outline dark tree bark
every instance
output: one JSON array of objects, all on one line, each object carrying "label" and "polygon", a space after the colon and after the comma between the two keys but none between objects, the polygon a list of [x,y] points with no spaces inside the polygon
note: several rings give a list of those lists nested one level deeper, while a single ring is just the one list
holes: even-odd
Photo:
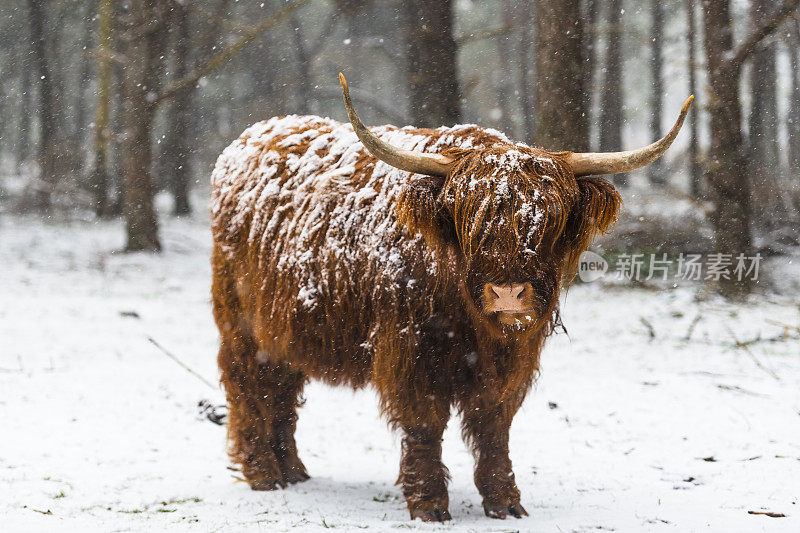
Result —
[{"label": "dark tree bark", "polygon": [[[75,110],[75,135],[78,142],[78,145],[82,153],[86,137],[88,109],[86,94],[86,86],[89,84],[91,76],[91,60],[89,53],[92,47],[92,33],[93,27],[91,13],[92,4],[87,2],[83,13],[83,19],[81,23],[83,31],[83,35],[80,53],[80,66],[78,78],[78,87],[76,87]],[[85,161],[84,157],[81,156],[76,158],[77,170],[82,173]]]},{"label": "dark tree bark", "polygon": [[584,13],[583,17],[585,30],[584,33],[584,71],[583,88],[585,101],[584,105],[589,117],[590,129],[595,122],[592,111],[593,111],[594,80],[596,60],[597,55],[596,48],[598,29],[598,20],[600,8],[600,0],[584,0]]},{"label": "dark tree bark", "polygon": [[296,82],[297,84],[295,93],[297,100],[295,105],[297,114],[307,114],[311,113],[312,88],[313,81],[311,71],[311,59],[307,45],[302,35],[300,22],[296,15],[293,15],[291,19],[292,23],[292,34],[296,56],[295,62],[297,71]]},{"label": "dark tree bark", "polygon": [[457,48],[453,35],[453,23],[452,0],[407,0],[402,3],[407,52],[407,84],[408,88],[410,117],[412,124],[418,127],[435,127],[455,124],[461,122],[460,100],[456,61]]},{"label": "dark tree bark", "polygon": [[38,79],[38,97],[37,108],[39,119],[39,134],[37,152],[37,157],[41,172],[41,183],[36,191],[33,207],[41,211],[49,210],[51,203],[51,197],[57,178],[56,144],[57,120],[52,77],[47,54],[49,46],[45,24],[45,16],[48,0],[28,0],[28,11],[33,55],[32,60],[34,73]]},{"label": "dark tree bark", "polygon": [[512,52],[513,34],[511,30],[514,23],[513,7],[511,0],[503,0],[501,15],[503,26],[509,30],[500,34],[496,37],[496,42],[498,58],[498,78],[495,83],[497,98],[497,106],[500,111],[500,116],[494,125],[511,137],[515,137],[514,124],[512,119],[511,96],[513,91],[511,73],[512,62],[511,58]]},{"label": "dark tree bark", "polygon": [[124,128],[122,145],[124,177],[124,195],[123,210],[126,220],[127,242],[126,251],[158,251],[161,247],[158,235],[158,226],[153,200],[153,188],[151,175],[152,155],[151,138],[155,108],[153,96],[160,88],[160,75],[163,68],[166,40],[166,3],[148,0],[131,0],[128,13],[131,23],[127,30],[126,60],[123,78],[123,98],[122,107]]},{"label": "dark tree bark", "polygon": [[[622,0],[609,0],[608,5],[607,19],[608,23],[607,46],[601,100],[600,129],[600,150],[605,152],[622,150],[622,104],[623,96],[621,47],[622,43],[622,24],[621,20]],[[624,179],[618,182],[624,184]]]},{"label": "dark tree bark", "polygon": [[97,89],[95,113],[94,140],[94,160],[91,181],[93,192],[95,216],[105,217],[110,215],[108,203],[109,198],[107,166],[108,162],[107,145],[109,118],[111,78],[111,69],[110,56],[112,52],[113,0],[100,0],[98,8],[97,51]]},{"label": "dark tree bark", "polygon": [[[695,110],[700,109],[699,100],[701,96],[698,92],[696,74],[697,65],[696,42],[696,19],[695,0],[685,0],[687,17],[688,65],[690,95],[695,95]],[[693,197],[698,198],[702,197],[702,175],[699,158],[698,123],[698,111],[693,111],[689,117],[690,140],[689,151],[690,192]]]},{"label": "dark tree bark", "polygon": [[584,75],[583,48],[583,22],[581,17],[580,0],[564,0],[557,2],[539,2],[537,6],[536,29],[536,78],[537,144],[551,150],[588,151],[589,125],[583,86]]},{"label": "dark tree bark", "polygon": [[[9,148],[11,144],[8,132],[11,114],[9,107],[9,100],[5,85],[0,80],[0,157],[4,155],[4,151]],[[7,70],[0,70],[0,75],[7,75]],[[11,149],[9,155],[15,156],[15,150]]]},{"label": "dark tree bark", "polygon": [[796,18],[789,23],[789,38],[787,47],[789,52],[791,71],[791,89],[789,107],[787,118],[787,129],[789,137],[789,163],[790,171],[796,180],[800,179],[800,19]]},{"label": "dark tree bark", "polygon": [[533,82],[536,64],[532,52],[534,44],[534,25],[532,21],[536,19],[536,6],[534,0],[520,0],[517,5],[517,19],[519,23],[519,32],[518,43],[520,100],[523,128],[523,138],[525,142],[533,144],[536,137],[536,110],[534,100],[534,93]]},{"label": "dark tree bark", "polygon": [[[769,177],[773,177],[777,174],[778,164],[780,160],[778,134],[777,85],[776,58],[776,47],[774,43],[765,43],[753,53],[750,75],[752,102],[749,118],[748,155],[753,183],[756,188]],[[751,0],[751,21],[754,28],[763,25],[774,12],[778,2],[774,0]]]},{"label": "dark tree bark", "polygon": [[[662,0],[651,0],[651,9],[652,23],[650,39],[651,59],[651,92],[649,105],[651,114],[650,129],[652,140],[660,138],[662,134],[663,88],[663,42],[664,20],[664,9]],[[659,159],[647,167],[650,182],[656,184],[664,184],[666,180],[662,159]]]},{"label": "dark tree bark", "polygon": [[[191,124],[191,110],[195,87],[188,87],[175,93],[170,102],[167,113],[167,122],[169,126],[162,151],[163,166],[174,201],[174,214],[180,216],[192,213],[189,200],[190,148],[189,132]],[[191,38],[188,7],[176,4],[173,8],[172,18],[174,75],[176,79],[184,78],[189,70]]]},{"label": "dark tree bark", "polygon": [[[709,150],[709,161],[707,180],[712,191],[715,211],[711,217],[715,232],[715,252],[728,254],[749,253],[752,248],[750,221],[751,215],[751,187],[747,176],[741,125],[741,106],[738,88],[740,66],[728,59],[733,51],[732,25],[729,0],[703,0],[704,34],[709,84],[709,105],[711,142]],[[738,297],[750,291],[750,283],[721,279],[718,288],[725,297]]]},{"label": "dark tree bark", "polygon": [[19,162],[23,163],[27,162],[30,156],[30,141],[31,121],[33,110],[33,82],[30,61],[25,53],[21,62],[20,60],[22,70],[21,85],[20,119],[18,129],[17,149]]}]

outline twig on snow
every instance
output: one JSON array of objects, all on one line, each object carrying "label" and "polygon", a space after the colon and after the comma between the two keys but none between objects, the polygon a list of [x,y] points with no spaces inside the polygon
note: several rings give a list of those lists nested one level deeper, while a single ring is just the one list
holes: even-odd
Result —
[{"label": "twig on snow", "polygon": [[693,320],[690,325],[686,335],[685,340],[688,341],[690,340],[694,330],[696,326],[702,318],[702,314],[698,313]]},{"label": "twig on snow", "polygon": [[210,388],[214,390],[218,390],[211,383],[201,375],[180,360],[174,355],[167,350],[151,337],[147,335],[147,340],[157,348],[165,355],[172,359],[176,363],[205,384]]},{"label": "twig on snow", "polygon": [[753,515],[761,515],[776,518],[781,518],[786,517],[786,515],[782,513],[769,512],[763,511],[754,511],[750,510],[749,509],[748,514]]},{"label": "twig on snow", "polygon": [[656,335],[655,331],[652,325],[646,318],[642,317],[640,317],[640,321],[647,329],[650,340],[651,340],[655,339]]},{"label": "twig on snow", "polygon": [[[766,322],[773,325],[784,328],[784,330],[790,330],[795,331],[800,333],[800,327],[790,325],[777,321],[770,319],[765,319]],[[787,336],[789,335],[785,335],[783,336]]]},{"label": "twig on snow", "polygon": [[739,341],[732,329],[727,325],[725,326],[734,341],[734,346],[740,348],[744,349],[756,365],[758,367],[775,379],[776,381],[780,381],[780,377],[772,370],[763,365],[749,348],[748,343]]}]

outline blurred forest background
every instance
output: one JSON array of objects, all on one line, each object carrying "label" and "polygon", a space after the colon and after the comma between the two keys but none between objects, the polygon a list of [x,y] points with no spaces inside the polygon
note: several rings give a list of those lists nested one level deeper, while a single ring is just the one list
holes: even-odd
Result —
[{"label": "blurred forest background", "polygon": [[[205,212],[209,173],[217,156],[246,126],[275,115],[318,114],[345,120],[337,73],[347,74],[356,106],[367,124],[434,126],[471,122],[501,130],[512,138],[553,150],[608,151],[635,148],[659,137],[670,127],[687,95],[696,94],[695,108],[676,145],[662,161],[634,174],[613,177],[626,199],[626,215],[603,245],[608,249],[652,248],[661,251],[743,252],[790,256],[797,253],[800,223],[800,0],[239,0],[6,0],[0,4],[0,213],[37,215],[51,220],[123,218],[128,250],[159,250],[158,218]],[[733,297],[753,290],[750,281],[722,280],[717,289]]]}]

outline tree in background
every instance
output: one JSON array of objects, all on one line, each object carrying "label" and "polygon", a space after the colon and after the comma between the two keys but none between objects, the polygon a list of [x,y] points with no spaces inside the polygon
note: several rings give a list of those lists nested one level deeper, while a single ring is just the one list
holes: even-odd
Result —
[{"label": "tree in background", "polygon": [[96,52],[97,66],[97,93],[95,106],[94,141],[94,162],[90,182],[94,199],[93,203],[95,214],[99,217],[105,217],[110,215],[109,205],[108,176],[108,150],[107,139],[109,135],[109,118],[111,95],[111,60],[113,44],[112,36],[113,18],[113,0],[99,0],[97,23],[97,48]]},{"label": "tree in background", "polygon": [[789,22],[787,46],[789,52],[791,75],[789,109],[786,120],[786,125],[789,138],[789,169],[795,182],[800,181],[800,18],[796,17]]},{"label": "tree in background", "polygon": [[434,127],[457,124],[461,121],[460,98],[456,58],[457,48],[453,33],[453,19],[452,0],[406,0],[402,4],[406,42],[407,80],[410,122],[417,127]]},{"label": "tree in background", "polygon": [[696,18],[695,0],[685,0],[687,23],[688,65],[689,93],[695,95],[695,111],[688,116],[690,134],[689,155],[690,193],[695,198],[700,198],[702,194],[702,174],[700,163],[698,132],[698,111],[701,107],[700,102],[700,95],[697,86],[697,75]]},{"label": "tree in background", "polygon": [[536,27],[536,98],[537,128],[536,143],[552,150],[568,150],[584,152],[589,150],[589,123],[583,86],[584,74],[583,25],[580,0],[565,0],[557,2],[539,2],[537,6]]},{"label": "tree in background", "polygon": [[[777,47],[774,42],[766,41],[756,48],[752,55],[750,78],[752,101],[749,115],[748,152],[748,161],[750,165],[751,179],[760,184],[773,180],[778,172],[780,160],[778,130],[777,85],[776,56]],[[771,17],[779,3],[779,0],[751,0],[750,7],[751,27],[757,28],[764,24]],[[754,190],[761,189],[755,186]]]},{"label": "tree in background", "polygon": [[[606,40],[606,53],[603,80],[601,90],[600,129],[600,151],[607,152],[621,150],[622,141],[623,99],[622,66],[622,0],[609,0],[607,4],[607,16],[608,30]],[[623,178],[619,183],[624,186],[627,181]]]},{"label": "tree in background", "polygon": [[522,116],[523,134],[524,141],[533,144],[536,137],[536,109],[534,99],[535,69],[536,63],[532,46],[534,42],[534,23],[530,22],[537,19],[535,0],[519,0],[516,5],[515,14],[516,19],[522,21],[519,25],[518,51],[520,104]]},{"label": "tree in background", "polygon": [[[664,8],[662,0],[651,0],[651,28],[650,43],[651,91],[649,101],[649,110],[651,114],[650,127],[651,139],[658,139],[663,135],[662,128],[663,96],[664,90],[663,77],[663,44],[664,22]],[[658,184],[664,184],[666,180],[662,158],[647,167],[648,177],[651,183]]]},{"label": "tree in background", "polygon": [[125,17],[125,58],[123,84],[123,102],[122,106],[124,129],[122,137],[123,170],[124,174],[124,199],[123,210],[126,222],[127,240],[126,251],[160,250],[157,228],[157,220],[153,203],[153,186],[150,172],[152,160],[152,130],[155,111],[155,96],[161,88],[167,41],[166,24],[169,9],[168,2],[144,0],[132,0],[127,6]]},{"label": "tree in background", "polygon": [[[600,102],[600,122],[599,126],[600,152],[620,151],[622,146],[623,101],[624,97],[622,63],[622,17],[623,11],[622,0],[610,0],[607,4],[607,17],[608,31],[606,37],[606,51],[602,82]],[[619,186],[624,187],[628,184],[627,175],[623,174],[617,176],[615,181]]]},{"label": "tree in background", "polygon": [[[714,211],[711,218],[715,233],[715,249],[718,253],[733,254],[752,252],[752,235],[750,223],[752,214],[751,195],[751,186],[741,126],[742,113],[739,86],[742,66],[747,59],[751,58],[763,40],[776,31],[780,24],[800,5],[800,0],[786,0],[773,16],[752,31],[751,35],[739,46],[734,48],[730,0],[703,0],[704,36],[709,84],[710,143],[707,172],[707,181],[713,192]],[[740,297],[752,290],[752,280],[746,277],[741,281],[733,277],[719,280],[718,290],[726,297]]]},{"label": "tree in background", "polygon": [[590,128],[593,123],[592,117],[593,99],[593,95],[595,91],[595,69],[597,54],[596,48],[598,32],[598,22],[601,0],[585,0],[583,6],[584,38],[584,73],[583,86],[585,102],[584,104],[585,108],[589,114]]},{"label": "tree in background", "polygon": [[168,44],[168,30],[171,19],[171,3],[167,0],[134,0],[128,4],[122,18],[125,22],[125,47],[123,75],[123,121],[122,144],[124,184],[124,203],[123,210],[126,221],[127,239],[126,250],[159,250],[158,228],[153,203],[154,190],[151,174],[153,155],[151,146],[154,116],[158,106],[189,90],[202,78],[222,66],[265,31],[286,18],[309,0],[296,0],[268,16],[261,22],[240,31],[239,37],[181,78],[173,78],[166,84],[164,68]]},{"label": "tree in background", "polygon": [[46,29],[46,12],[49,0],[28,0],[28,10],[33,69],[36,76],[38,88],[38,98],[39,130],[37,150],[37,159],[40,170],[40,179],[34,194],[33,207],[40,211],[48,211],[51,206],[51,196],[60,172],[57,160],[57,129],[58,121],[53,80],[49,63],[48,50],[50,48],[49,33]]}]

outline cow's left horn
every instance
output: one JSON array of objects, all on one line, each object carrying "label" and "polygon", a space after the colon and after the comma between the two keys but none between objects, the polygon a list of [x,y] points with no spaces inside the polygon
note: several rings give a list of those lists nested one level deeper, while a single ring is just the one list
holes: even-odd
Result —
[{"label": "cow's left horn", "polygon": [[414,173],[443,176],[447,175],[452,166],[452,160],[440,154],[426,154],[407,150],[395,147],[377,137],[368,130],[356,113],[352,104],[347,83],[341,72],[339,78],[343,93],[344,101],[349,119],[357,136],[371,154],[382,161],[398,169]]},{"label": "cow's left horn", "polygon": [[636,150],[606,153],[574,153],[568,152],[563,155],[565,162],[569,164],[576,176],[613,174],[631,171],[647,165],[653,162],[663,155],[673,142],[681,128],[694,98],[692,94],[684,104],[679,117],[672,129],[666,136],[650,145]]}]

